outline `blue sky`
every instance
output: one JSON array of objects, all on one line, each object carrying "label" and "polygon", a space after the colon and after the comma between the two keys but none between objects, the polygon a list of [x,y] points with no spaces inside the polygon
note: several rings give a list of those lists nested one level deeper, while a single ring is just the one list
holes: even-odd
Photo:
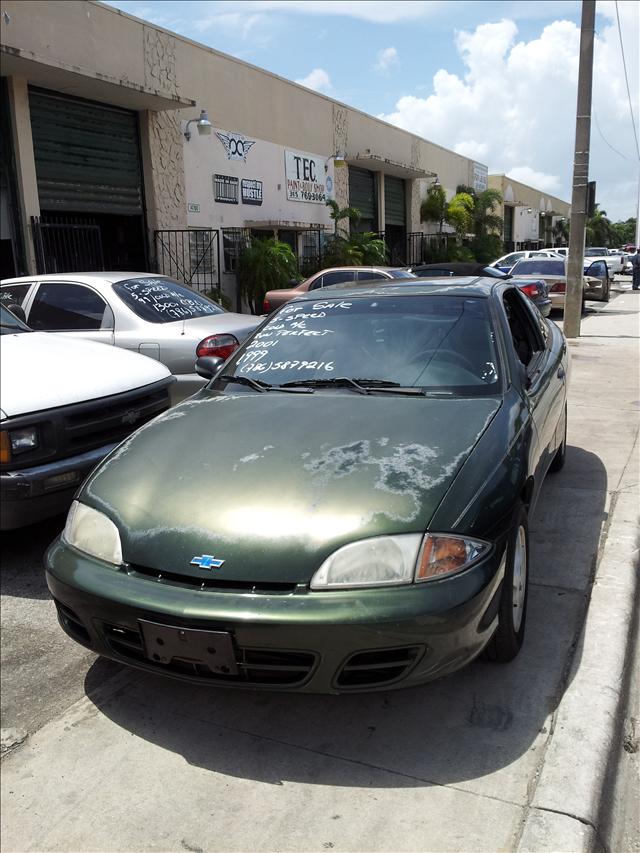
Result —
[{"label": "blue sky", "polygon": [[[243,0],[237,3],[226,0],[117,0],[112,6],[315,89],[487,164],[492,172],[505,172],[565,199],[570,200],[572,150],[575,127],[575,90],[581,4],[575,0],[501,0],[497,2],[422,0]],[[597,180],[600,205],[615,219],[635,215],[637,159],[621,60],[614,1],[598,2],[596,52],[594,66],[594,106],[597,120],[592,129],[592,177]],[[635,0],[618,0],[633,105],[638,122],[638,6]]]}]

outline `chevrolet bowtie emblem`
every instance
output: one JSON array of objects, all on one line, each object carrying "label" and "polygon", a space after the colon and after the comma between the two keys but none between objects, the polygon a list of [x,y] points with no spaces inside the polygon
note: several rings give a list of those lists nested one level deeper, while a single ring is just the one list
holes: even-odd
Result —
[{"label": "chevrolet bowtie emblem", "polygon": [[200,556],[194,556],[191,561],[191,565],[196,565],[203,569],[207,569],[220,568],[225,561],[210,555],[205,554]]}]

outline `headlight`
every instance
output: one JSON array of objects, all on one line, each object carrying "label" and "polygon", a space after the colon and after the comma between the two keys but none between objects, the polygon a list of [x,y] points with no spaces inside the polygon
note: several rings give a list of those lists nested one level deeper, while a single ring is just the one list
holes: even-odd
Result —
[{"label": "headlight", "polygon": [[39,446],[38,428],[34,426],[25,428],[7,431],[2,431],[0,443],[0,460],[4,463],[11,461],[12,456],[18,455],[24,452],[35,449]]},{"label": "headlight", "polygon": [[119,533],[115,524],[105,514],[74,500],[69,511],[63,534],[63,538],[66,543],[80,551],[117,566],[122,563],[122,551]]},{"label": "headlight", "polygon": [[428,533],[424,536],[420,534],[409,534],[394,536],[384,536],[367,539],[345,545],[328,557],[314,575],[311,581],[311,588],[316,590],[400,585],[426,581],[467,568],[488,553],[491,547],[490,543],[464,537]]}]

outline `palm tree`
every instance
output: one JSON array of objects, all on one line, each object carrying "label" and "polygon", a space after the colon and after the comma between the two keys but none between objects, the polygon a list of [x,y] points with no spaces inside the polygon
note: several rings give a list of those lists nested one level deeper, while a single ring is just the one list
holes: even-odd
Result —
[{"label": "palm tree", "polygon": [[236,273],[238,286],[245,297],[253,313],[260,314],[265,291],[288,286],[292,279],[300,280],[295,255],[289,245],[271,238],[267,239],[255,239],[250,240],[239,256]]},{"label": "palm tree", "polygon": [[553,230],[554,242],[568,244],[569,240],[570,226],[570,221],[561,217],[553,226]]},{"label": "palm tree", "polygon": [[503,219],[495,211],[501,209],[502,203],[502,195],[497,189],[488,189],[474,195],[475,199],[473,215],[474,225],[474,233],[477,238],[483,238],[496,232],[502,233],[503,223]]},{"label": "palm tree", "polygon": [[420,220],[423,222],[434,222],[438,224],[438,234],[442,234],[443,230],[443,226],[446,221],[448,205],[444,188],[440,184],[436,184],[429,187],[427,194],[421,205],[420,212]]},{"label": "palm tree", "polygon": [[598,209],[598,205],[596,203],[594,214],[588,220],[586,226],[586,237],[587,245],[592,245],[609,246],[614,239],[614,232],[611,221],[607,217],[606,211]]},{"label": "palm tree", "polygon": [[[329,199],[325,204],[331,209],[330,218],[335,222],[334,235],[337,239],[339,235],[339,222],[348,218],[350,224],[356,225],[360,218],[360,209],[350,206],[341,209],[335,200]],[[343,229],[343,234],[347,237],[349,232]]]}]

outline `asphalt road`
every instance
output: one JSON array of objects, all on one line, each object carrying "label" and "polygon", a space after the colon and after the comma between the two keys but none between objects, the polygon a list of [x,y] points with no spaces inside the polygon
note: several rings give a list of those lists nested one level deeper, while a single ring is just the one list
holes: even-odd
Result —
[{"label": "asphalt road", "polygon": [[[62,779],[75,777],[72,799],[95,788],[95,767],[108,768],[113,782],[96,798],[82,799],[85,828],[58,821],[65,836],[49,835],[31,808],[33,837],[39,836],[38,849],[365,849],[510,849],[543,761],[552,717],[581,655],[577,641],[597,554],[600,529],[606,522],[612,489],[627,464],[636,419],[606,403],[608,376],[593,387],[594,355],[580,354],[574,359],[568,457],[563,473],[548,478],[531,525],[532,567],[527,643],[518,659],[506,667],[479,661],[452,676],[418,689],[360,696],[328,697],[226,691],[175,683],[100,660],[68,639],[59,628],[42,573],[42,555],[65,521],[61,518],[2,536],[2,689],[1,693],[3,742],[9,747],[53,720],[55,741],[76,726],[73,749],[56,752]],[[599,431],[586,421],[586,402],[593,393],[601,398]],[[64,712],[83,696],[88,698],[94,723],[86,725],[87,710]],[[242,814],[249,795],[253,816],[238,822],[232,816]],[[623,814],[621,837],[628,837],[628,815]],[[127,810],[119,810],[126,785]],[[601,309],[591,302],[587,318]],[[115,764],[109,756],[132,756]],[[616,435],[616,442],[607,442],[608,429]]]}]

